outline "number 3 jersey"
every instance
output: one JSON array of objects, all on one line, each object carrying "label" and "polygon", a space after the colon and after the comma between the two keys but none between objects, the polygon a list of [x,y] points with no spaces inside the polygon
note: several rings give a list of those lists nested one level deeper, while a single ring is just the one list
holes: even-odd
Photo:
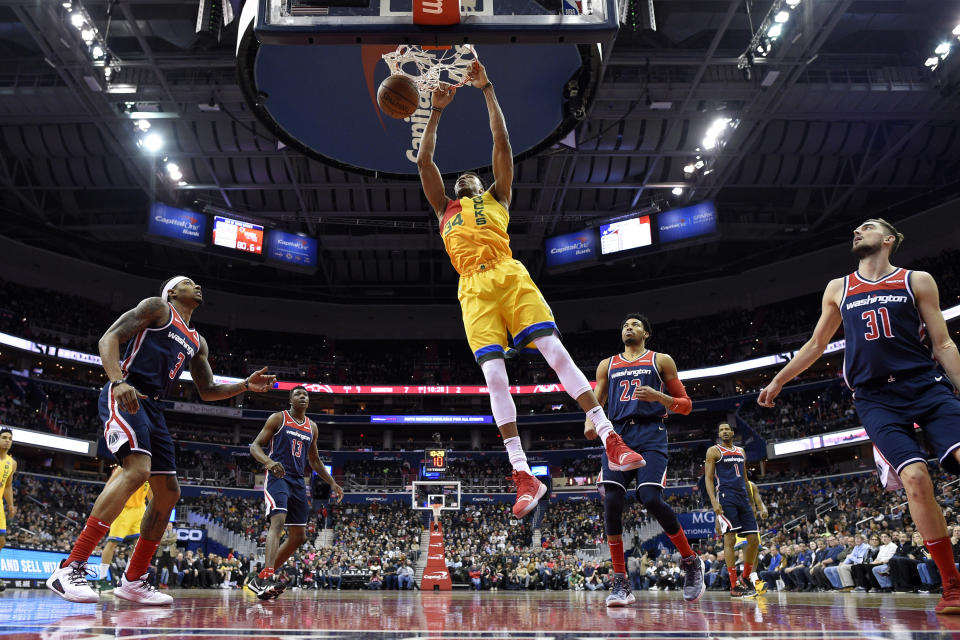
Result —
[{"label": "number 3 jersey", "polygon": [[900,268],[878,281],[867,280],[855,272],[845,277],[843,297],[840,304],[845,339],[844,378],[851,390],[865,384],[888,381],[893,376],[918,373],[933,369],[936,365],[929,348],[924,345],[925,328],[916,303],[910,283],[912,271]]},{"label": "number 3 jersey", "polygon": [[309,419],[305,416],[303,422],[298,423],[288,411],[284,410],[282,414],[283,422],[271,441],[271,447],[268,454],[271,459],[282,464],[287,475],[299,478],[305,477],[305,465],[313,435]]},{"label": "number 3 jersey", "polygon": [[120,364],[123,375],[138,391],[150,397],[167,396],[184,368],[200,349],[200,337],[198,332],[188,327],[171,303],[168,303],[170,318],[166,324],[158,328],[144,328],[128,343],[124,357]]},{"label": "number 3 jersey", "polygon": [[488,266],[512,257],[507,230],[509,222],[508,210],[486,190],[481,196],[460,198],[449,201],[440,223],[440,230],[445,248],[454,267],[460,275],[472,274],[484,265]]}]

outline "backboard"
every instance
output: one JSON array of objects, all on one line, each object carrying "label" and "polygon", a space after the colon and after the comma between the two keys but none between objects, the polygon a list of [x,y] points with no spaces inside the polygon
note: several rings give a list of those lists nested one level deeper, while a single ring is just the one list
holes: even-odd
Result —
[{"label": "backboard", "polygon": [[461,505],[461,485],[459,481],[413,481],[411,495],[411,505],[414,510],[431,511],[431,504],[442,504],[442,510],[459,510]]},{"label": "backboard", "polygon": [[449,27],[419,26],[412,23],[414,0],[248,0],[247,5],[259,3],[256,32],[261,43],[280,44],[422,44],[445,45],[461,43],[588,43],[611,42],[619,26],[616,0],[432,0],[439,9],[445,2],[460,2],[460,24]]},{"label": "backboard", "polygon": [[[390,73],[382,54],[393,52],[402,41],[403,29],[392,31],[390,44],[370,44],[362,37],[359,44],[326,44],[323,38],[310,45],[271,44],[264,34],[254,30],[256,1],[250,0],[242,12],[237,55],[238,75],[243,94],[256,118],[286,145],[314,159],[354,172],[377,177],[418,179],[416,157],[430,111],[430,93],[421,93],[419,109],[408,119],[391,119],[381,112],[376,101],[377,87]],[[599,84],[603,54],[609,49],[598,44],[501,44],[477,45],[477,55],[488,71],[509,129],[511,145],[517,160],[529,157],[560,141],[584,118]],[[486,105],[480,90],[463,86],[440,120],[434,159],[443,174],[449,176],[471,169],[482,173],[491,165],[492,142]],[[398,18],[406,28],[412,25],[409,17]],[[465,24],[460,24],[456,33],[464,33]],[[494,0],[476,0],[480,6]]]}]

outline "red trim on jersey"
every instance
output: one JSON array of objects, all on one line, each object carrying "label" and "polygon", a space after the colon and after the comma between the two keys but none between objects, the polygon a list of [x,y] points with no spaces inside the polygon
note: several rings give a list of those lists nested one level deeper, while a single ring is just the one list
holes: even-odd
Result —
[{"label": "red trim on jersey", "polygon": [[458,213],[462,213],[462,205],[460,199],[455,199],[449,201],[439,225],[442,230],[449,218]]},{"label": "red trim on jersey", "polygon": [[134,344],[130,354],[121,364],[121,369],[124,376],[127,376],[127,370],[142,345],[143,340],[146,334],[147,329],[141,329],[135,339]]},{"label": "red trim on jersey", "polygon": [[133,432],[128,423],[126,423],[120,415],[119,411],[116,407],[117,402],[113,394],[112,387],[108,392],[110,396],[109,406],[110,412],[110,417],[107,422],[107,427],[104,433],[106,438],[111,423],[116,424],[126,436],[131,450],[138,447],[137,440]]},{"label": "red trim on jersey", "polygon": [[902,268],[898,268],[893,272],[880,280],[875,282],[864,279],[855,272],[849,275],[845,285],[844,296],[851,296],[879,291],[897,290],[904,289],[909,290],[906,271]]},{"label": "red trim on jersey", "polygon": [[168,303],[172,312],[172,323],[179,329],[184,332],[194,345],[199,349],[200,344],[198,331],[189,328],[171,303]]},{"label": "red trim on jersey", "polygon": [[621,368],[640,365],[654,365],[654,359],[656,352],[648,350],[646,352],[634,360],[626,360],[619,354],[612,357],[609,369]]},{"label": "red trim on jersey", "polygon": [[305,416],[304,423],[297,423],[291,414],[287,410],[283,410],[284,420],[284,426],[289,426],[302,431],[307,432],[312,434],[312,430],[310,426],[309,418]]}]

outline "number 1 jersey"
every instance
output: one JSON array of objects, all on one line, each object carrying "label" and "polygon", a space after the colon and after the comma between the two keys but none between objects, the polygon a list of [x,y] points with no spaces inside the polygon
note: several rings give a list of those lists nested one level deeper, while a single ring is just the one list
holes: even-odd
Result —
[{"label": "number 1 jersey", "polygon": [[900,268],[876,282],[867,280],[855,272],[845,277],[843,296],[840,305],[845,337],[844,376],[847,384],[852,390],[861,385],[888,380],[890,376],[907,373],[914,374],[933,369],[936,365],[929,348],[924,345],[925,328],[917,307],[910,283],[911,271]]}]

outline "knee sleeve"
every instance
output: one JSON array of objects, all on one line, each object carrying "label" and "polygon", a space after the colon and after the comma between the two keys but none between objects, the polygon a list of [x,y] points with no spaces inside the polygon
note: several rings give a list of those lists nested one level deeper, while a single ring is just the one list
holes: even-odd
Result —
[{"label": "knee sleeve", "polygon": [[680,525],[676,515],[669,505],[662,499],[662,489],[658,487],[650,485],[644,485],[637,488],[636,497],[644,506],[649,513],[655,517],[660,525],[668,535],[672,535],[676,533],[680,530]]},{"label": "knee sleeve", "polygon": [[625,493],[624,489],[617,485],[609,484],[604,484],[603,506],[604,508],[604,522],[605,532],[607,536],[616,535],[622,535],[623,529],[623,524],[622,519],[625,502]]},{"label": "knee sleeve", "polygon": [[559,339],[556,335],[549,335],[535,338],[534,343],[549,365],[557,375],[564,388],[571,397],[576,400],[579,396],[592,389],[585,376],[575,363]]},{"label": "knee sleeve", "polygon": [[489,392],[492,413],[498,427],[508,423],[516,421],[516,407],[509,390],[509,381],[503,358],[494,358],[484,362],[481,367]]}]

